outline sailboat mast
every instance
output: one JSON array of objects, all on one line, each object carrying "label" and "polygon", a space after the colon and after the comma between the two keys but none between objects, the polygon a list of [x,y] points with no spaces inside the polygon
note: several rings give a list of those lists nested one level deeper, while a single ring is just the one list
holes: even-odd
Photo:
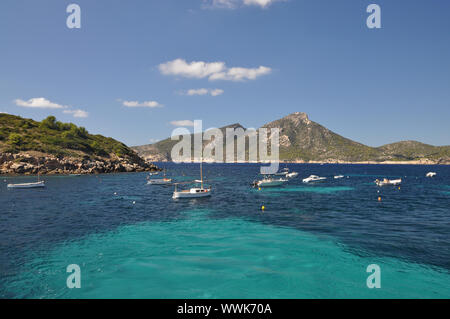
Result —
[{"label": "sailboat mast", "polygon": [[201,181],[201,187],[203,190],[203,182],[202,167],[202,161],[201,159],[200,167]]},{"label": "sailboat mast", "polygon": [[201,158],[200,167],[201,183],[201,189],[203,189],[203,177],[202,170],[203,154],[203,144],[202,146]]},{"label": "sailboat mast", "polygon": [[40,168],[39,158],[37,159],[38,163],[38,173],[37,171],[38,175],[38,182],[40,182],[40,172],[39,168]]}]

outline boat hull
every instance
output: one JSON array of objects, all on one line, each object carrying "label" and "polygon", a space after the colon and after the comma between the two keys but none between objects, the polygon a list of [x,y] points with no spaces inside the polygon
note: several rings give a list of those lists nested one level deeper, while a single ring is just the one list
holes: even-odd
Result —
[{"label": "boat hull", "polygon": [[262,181],[258,182],[257,185],[259,187],[274,187],[282,185],[288,181],[282,180],[276,180],[274,181],[270,181],[266,182]]},{"label": "boat hull", "polygon": [[10,188],[24,189],[29,188],[41,188],[45,187],[45,185],[44,181],[40,181],[42,182],[31,183],[13,184],[8,184],[7,187]]},{"label": "boat hull", "polygon": [[172,180],[170,179],[168,180],[148,180],[147,183],[149,185],[167,185],[172,183]]},{"label": "boat hull", "polygon": [[173,194],[172,198],[175,199],[180,199],[199,198],[207,197],[211,196],[211,190],[209,189],[205,190],[199,191],[175,191]]},{"label": "boat hull", "polygon": [[317,179],[305,179],[304,178],[303,183],[312,183],[324,181],[327,179],[325,178],[321,178]]},{"label": "boat hull", "polygon": [[400,179],[396,180],[381,181],[377,181],[375,183],[379,186],[397,186],[401,184],[402,182],[402,180]]}]

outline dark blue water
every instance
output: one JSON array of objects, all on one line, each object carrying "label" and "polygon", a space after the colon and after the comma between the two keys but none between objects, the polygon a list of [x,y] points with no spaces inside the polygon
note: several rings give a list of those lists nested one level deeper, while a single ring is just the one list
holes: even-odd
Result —
[{"label": "dark blue water", "polygon": [[[144,173],[70,177],[45,177],[47,188],[40,190],[7,190],[6,182],[29,181],[29,177],[3,178],[0,190],[0,297],[79,298],[111,297],[196,298],[271,297],[450,297],[450,166],[382,165],[333,165],[289,164],[289,168],[301,174],[283,187],[259,190],[250,188],[250,183],[258,176],[259,164],[204,164],[204,175],[213,188],[213,196],[208,199],[175,201],[171,198],[173,187],[146,185]],[[365,266],[374,261],[384,266],[386,278],[390,278],[377,293],[370,292],[365,285]],[[163,163],[171,177],[178,181],[198,179],[199,164],[177,164]],[[65,285],[65,267],[71,263],[80,263],[86,288],[69,291]],[[372,181],[383,177],[404,179],[401,187],[377,187]],[[300,180],[312,174],[329,177],[327,181],[313,185],[305,185]],[[424,176],[429,171],[437,171],[437,176],[431,179]],[[345,174],[345,179],[334,180],[332,175]]]}]

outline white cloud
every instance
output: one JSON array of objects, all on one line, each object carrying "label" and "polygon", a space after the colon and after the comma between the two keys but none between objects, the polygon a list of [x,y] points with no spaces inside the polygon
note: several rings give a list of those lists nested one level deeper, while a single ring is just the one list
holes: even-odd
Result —
[{"label": "white cloud", "polygon": [[63,113],[67,114],[71,114],[76,118],[87,118],[89,114],[88,112],[82,110],[76,109],[78,110],[64,110]]},{"label": "white cloud", "polygon": [[201,88],[199,89],[192,89],[188,90],[185,94],[189,96],[200,95],[207,95],[216,96],[220,95],[224,93],[224,90],[220,89],[211,89]]},{"label": "white cloud", "polygon": [[215,62],[209,63],[201,61],[195,61],[188,63],[182,59],[176,59],[159,65],[159,69],[162,74],[167,75],[176,75],[185,77],[190,78],[203,78],[208,77],[218,72],[222,72],[225,68],[225,64],[222,62]]},{"label": "white cloud", "polygon": [[203,0],[203,8],[209,8],[230,9],[234,9],[238,7],[247,6],[258,6],[262,8],[266,8],[272,4],[272,3],[280,1],[285,1],[283,0]]},{"label": "white cloud", "polygon": [[26,101],[21,99],[14,100],[14,103],[18,106],[31,108],[52,109],[64,109],[63,113],[67,114],[71,114],[77,118],[84,118],[88,117],[88,112],[79,109],[73,110],[69,109],[70,106],[58,104],[47,99],[42,97],[37,98],[32,98]]},{"label": "white cloud", "polygon": [[123,103],[122,103],[124,106],[132,108],[133,107],[146,107],[151,108],[162,107],[163,105],[155,101],[145,101],[141,102],[137,101],[123,101]]},{"label": "white cloud", "polygon": [[251,80],[255,80],[257,77],[271,73],[271,68],[261,66],[257,68],[249,68],[251,69],[246,68],[236,67],[229,69],[225,72],[221,72],[213,74],[209,79],[212,80],[223,80],[236,81]]},{"label": "white cloud", "polygon": [[8,114],[10,113],[6,112],[0,111],[0,114]]},{"label": "white cloud", "polygon": [[188,126],[192,126],[192,127],[194,126],[194,122],[190,120],[180,120],[176,121],[172,121],[169,123],[175,126],[184,126],[182,127]]},{"label": "white cloud", "polygon": [[210,93],[212,96],[216,96],[220,95],[224,93],[224,90],[220,89],[213,89],[215,90],[211,90]]},{"label": "white cloud", "polygon": [[56,109],[68,108],[68,106],[63,105],[52,102],[42,97],[38,97],[40,98],[32,98],[26,101],[19,99],[14,100],[14,103],[18,106],[32,108]]},{"label": "white cloud", "polygon": [[204,4],[203,7],[206,8],[223,8],[232,9],[236,8],[239,2],[238,0],[203,0]]},{"label": "white cloud", "polygon": [[236,81],[253,80],[260,76],[268,74],[271,72],[271,68],[263,66],[259,66],[258,68],[249,68],[237,67],[227,68],[224,62],[211,62],[211,63],[200,61],[194,61],[189,63],[182,59],[177,59],[159,65],[159,69],[162,74],[180,76],[188,78],[207,78],[210,80],[221,80]]},{"label": "white cloud", "polygon": [[244,5],[250,6],[251,5],[258,5],[263,8],[264,8],[277,1],[278,0],[244,0]]}]

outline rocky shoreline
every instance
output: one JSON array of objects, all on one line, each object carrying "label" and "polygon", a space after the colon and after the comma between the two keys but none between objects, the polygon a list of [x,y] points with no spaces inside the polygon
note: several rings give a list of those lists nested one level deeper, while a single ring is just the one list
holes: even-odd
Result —
[{"label": "rocky shoreline", "polygon": [[159,171],[160,169],[152,163],[142,160],[138,161],[134,161],[127,159],[118,157],[114,158],[98,158],[94,159],[85,157],[83,158],[60,158],[49,155],[32,155],[25,153],[12,154],[10,153],[0,153],[0,175],[34,175],[38,173],[45,175],[83,174],[99,174],[125,172],[134,172]]}]

